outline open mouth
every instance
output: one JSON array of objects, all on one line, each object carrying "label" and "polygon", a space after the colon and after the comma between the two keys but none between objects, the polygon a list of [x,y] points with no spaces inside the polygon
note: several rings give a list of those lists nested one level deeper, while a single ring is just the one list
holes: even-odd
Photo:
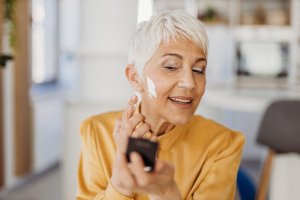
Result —
[{"label": "open mouth", "polygon": [[170,100],[177,103],[182,104],[188,104],[192,102],[192,100],[186,100],[180,99],[169,97]]},{"label": "open mouth", "polygon": [[193,99],[192,97],[180,96],[176,96],[174,97],[168,97],[168,98],[172,104],[176,107],[180,109],[190,109],[192,106]]}]

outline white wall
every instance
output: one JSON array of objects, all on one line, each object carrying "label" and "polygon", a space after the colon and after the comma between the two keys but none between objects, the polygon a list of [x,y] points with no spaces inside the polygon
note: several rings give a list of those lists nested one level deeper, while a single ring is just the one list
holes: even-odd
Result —
[{"label": "white wall", "polygon": [[73,92],[74,95],[76,95],[79,84],[79,69],[80,59],[76,55],[75,50],[77,50],[80,44],[81,5],[81,0],[59,0],[59,14],[60,12],[59,21],[59,54],[59,77],[60,85],[64,88],[68,88],[68,90]]},{"label": "white wall", "polygon": [[11,188],[17,182],[17,178],[14,175],[14,127],[14,120],[13,122],[14,116],[14,112],[13,97],[14,99],[13,90],[13,72],[14,68],[13,66],[13,62],[8,62],[3,74],[4,76],[3,82],[4,89],[3,87],[4,95],[0,98],[4,98],[4,151],[5,167],[5,186],[3,189]]},{"label": "white wall", "polygon": [[123,102],[127,103],[127,99],[128,100],[132,94],[133,90],[127,80],[125,74],[125,69],[127,62],[126,55],[117,53],[108,56],[104,56],[100,55],[96,56],[83,56],[81,59],[81,64],[80,73],[81,77],[80,82],[80,93],[81,101],[94,102],[99,102],[106,103],[113,102],[118,103]]},{"label": "white wall", "polygon": [[[137,14],[138,0],[120,0],[116,1],[106,0],[75,0],[80,6],[80,17],[79,22],[80,38],[79,47],[73,46],[65,51],[72,53],[79,58],[79,90],[77,98],[70,99],[66,104],[65,110],[63,152],[62,166],[63,190],[63,199],[74,199],[76,194],[77,178],[77,172],[80,150],[81,148],[79,134],[79,125],[83,120],[92,115],[113,110],[120,110],[124,108],[133,91],[125,76],[125,70],[127,63],[127,51],[129,40],[137,25]],[[70,0],[63,0],[67,6]]]},{"label": "white wall", "polygon": [[61,156],[61,142],[62,138],[63,116],[63,104],[62,95],[58,93],[53,93],[34,98],[32,103],[33,109],[33,117],[34,125],[33,123],[34,155],[34,172],[41,172],[59,161]]},{"label": "white wall", "polygon": [[85,0],[80,2],[82,6],[81,15],[81,42],[79,52],[82,62],[80,69],[81,78],[80,85],[81,101],[97,101],[108,102],[115,101],[116,103],[122,101],[127,101],[133,91],[126,80],[125,73],[125,68],[127,64],[127,50],[130,37],[136,28],[137,18],[137,0],[121,1],[111,1]]}]

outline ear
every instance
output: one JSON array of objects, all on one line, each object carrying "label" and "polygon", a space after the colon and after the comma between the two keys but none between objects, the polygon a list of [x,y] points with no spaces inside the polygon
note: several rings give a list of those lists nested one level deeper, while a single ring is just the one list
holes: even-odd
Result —
[{"label": "ear", "polygon": [[126,70],[126,76],[129,82],[135,91],[142,92],[144,91],[143,86],[143,82],[138,73],[135,67],[136,66],[131,65],[127,65]]}]

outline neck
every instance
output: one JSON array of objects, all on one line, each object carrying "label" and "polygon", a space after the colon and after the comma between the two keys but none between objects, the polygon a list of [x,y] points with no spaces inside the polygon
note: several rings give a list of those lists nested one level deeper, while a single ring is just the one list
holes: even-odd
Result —
[{"label": "neck", "polygon": [[158,117],[156,113],[151,112],[151,109],[148,109],[144,107],[141,105],[140,111],[141,113],[142,114],[146,116],[146,118],[145,122],[151,125],[151,129],[150,131],[158,136],[161,135],[162,135],[172,130],[175,126],[175,125],[168,122],[165,119]]}]

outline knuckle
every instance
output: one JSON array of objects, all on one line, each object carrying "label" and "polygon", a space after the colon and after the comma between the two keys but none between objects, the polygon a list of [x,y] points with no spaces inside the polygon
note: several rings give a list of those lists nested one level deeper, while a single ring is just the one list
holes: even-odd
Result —
[{"label": "knuckle", "polygon": [[128,122],[125,122],[124,126],[125,124],[125,128],[130,129],[132,129],[132,125]]},{"label": "knuckle", "polygon": [[133,137],[138,138],[142,137],[142,133],[138,130],[134,132]]},{"label": "knuckle", "polygon": [[145,116],[139,113],[138,113],[135,115],[139,118],[138,119],[142,121],[145,120]]},{"label": "knuckle", "polygon": [[146,124],[147,128],[150,130],[151,129],[151,125],[147,123]]},{"label": "knuckle", "polygon": [[127,111],[125,110],[123,114],[123,118],[126,119],[130,118],[129,117],[129,115]]},{"label": "knuckle", "polygon": [[136,138],[138,137],[138,135],[137,131],[134,131],[132,135],[131,136],[131,137]]},{"label": "knuckle", "polygon": [[113,132],[113,137],[117,137],[118,136],[120,132],[115,130]]},{"label": "knuckle", "polygon": [[122,120],[121,123],[119,119],[118,119],[115,124],[114,132],[118,132],[121,126]]},{"label": "knuckle", "polygon": [[146,119],[146,116],[142,114],[140,114],[143,121],[144,120]]},{"label": "knuckle", "polygon": [[145,131],[149,131],[150,130],[150,126],[147,124],[143,124],[143,130]]}]

